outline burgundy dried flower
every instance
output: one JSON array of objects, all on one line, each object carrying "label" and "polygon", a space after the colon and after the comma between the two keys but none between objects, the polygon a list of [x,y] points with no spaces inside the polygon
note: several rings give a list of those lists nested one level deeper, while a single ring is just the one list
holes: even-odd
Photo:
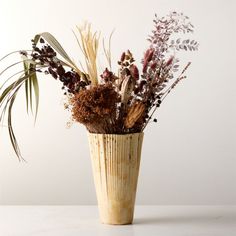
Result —
[{"label": "burgundy dried flower", "polygon": [[137,80],[138,78],[139,80],[139,71],[137,67],[138,66],[132,65],[130,67],[130,72],[132,77]]},{"label": "burgundy dried flower", "polygon": [[172,64],[174,57],[172,57],[174,56],[170,57],[166,63],[166,66],[168,66]]},{"label": "burgundy dried flower", "polygon": [[106,68],[102,74],[101,77],[104,81],[105,82],[112,82],[112,83],[118,78],[114,75],[115,74],[107,69],[109,68]]},{"label": "burgundy dried flower", "polygon": [[153,62],[150,67],[152,70],[155,70],[157,66],[157,62]]},{"label": "burgundy dried flower", "polygon": [[125,57],[126,53],[124,51],[121,56],[120,62],[121,61],[122,63],[125,59]]}]

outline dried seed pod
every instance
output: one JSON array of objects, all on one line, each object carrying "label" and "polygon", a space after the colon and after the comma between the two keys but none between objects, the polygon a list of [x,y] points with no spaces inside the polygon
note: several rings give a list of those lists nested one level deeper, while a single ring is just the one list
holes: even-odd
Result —
[{"label": "dried seed pod", "polygon": [[170,57],[168,61],[166,62],[166,66],[168,66],[172,64],[174,57]]},{"label": "dried seed pod", "polygon": [[133,56],[130,50],[127,50],[126,54],[129,58],[129,59],[133,58]]},{"label": "dried seed pod", "polygon": [[138,66],[132,65],[130,67],[130,72],[133,78],[137,80],[139,79],[139,71],[137,67]]},{"label": "dried seed pod", "polygon": [[123,104],[127,104],[128,101],[134,88],[134,84],[130,76],[125,76],[125,77],[121,85],[121,101]]},{"label": "dried seed pod", "polygon": [[152,70],[155,70],[157,66],[157,62],[156,61],[152,63],[150,67]]},{"label": "dried seed pod", "polygon": [[120,62],[123,62],[125,59],[125,55],[126,55],[124,51],[121,56]]},{"label": "dried seed pod", "polygon": [[142,103],[142,102],[138,102],[134,104],[133,104],[128,111],[127,115],[125,119],[124,124],[126,128],[132,128],[135,124],[143,115],[145,111],[145,104]]}]

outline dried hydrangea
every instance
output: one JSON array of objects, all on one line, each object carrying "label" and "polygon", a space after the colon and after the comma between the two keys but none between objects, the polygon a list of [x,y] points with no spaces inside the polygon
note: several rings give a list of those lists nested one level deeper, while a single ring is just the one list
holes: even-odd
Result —
[{"label": "dried hydrangea", "polygon": [[72,107],[71,110],[73,119],[78,122],[83,124],[87,127],[89,131],[94,132],[95,129],[97,133],[111,133],[111,126],[114,121],[116,117],[117,105],[120,100],[119,94],[115,91],[112,84],[99,84],[101,85],[94,86],[89,89],[80,91],[82,92],[77,93],[71,98],[70,103]]}]

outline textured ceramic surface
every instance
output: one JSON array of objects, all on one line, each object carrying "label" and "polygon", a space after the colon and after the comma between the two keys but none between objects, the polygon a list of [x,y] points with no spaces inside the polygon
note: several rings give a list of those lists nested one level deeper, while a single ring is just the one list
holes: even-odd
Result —
[{"label": "textured ceramic surface", "polygon": [[102,223],[111,224],[131,224],[133,220],[134,207],[139,170],[143,137],[143,133],[121,135],[109,134],[92,134],[88,133],[91,157],[98,204],[101,219]]}]

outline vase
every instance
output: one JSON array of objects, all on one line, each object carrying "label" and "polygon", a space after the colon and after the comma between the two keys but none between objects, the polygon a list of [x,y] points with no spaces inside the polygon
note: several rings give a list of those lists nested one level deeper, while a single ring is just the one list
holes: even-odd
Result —
[{"label": "vase", "polygon": [[100,218],[101,222],[105,224],[121,225],[124,224],[132,224],[133,220],[135,201],[138,178],[141,154],[142,144],[144,133],[123,134],[100,134],[88,133],[88,135],[93,172]]}]

